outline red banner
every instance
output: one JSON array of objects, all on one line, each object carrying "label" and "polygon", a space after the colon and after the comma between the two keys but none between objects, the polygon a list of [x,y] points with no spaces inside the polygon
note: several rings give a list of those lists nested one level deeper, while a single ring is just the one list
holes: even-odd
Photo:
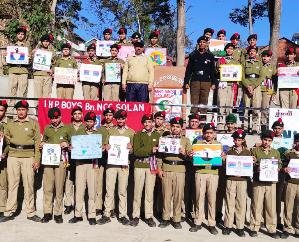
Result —
[{"label": "red banner", "polygon": [[74,107],[79,106],[82,108],[84,116],[88,111],[94,111],[97,115],[97,122],[96,126],[99,127],[101,122],[103,119],[103,112],[107,107],[113,108],[116,110],[120,109],[124,109],[128,112],[127,125],[136,131],[139,131],[142,127],[141,122],[141,118],[144,113],[150,113],[152,108],[150,104],[146,103],[134,102],[123,102],[103,101],[81,100],[55,99],[47,98],[45,99],[41,98],[38,102],[38,120],[40,127],[42,133],[44,128],[50,122],[48,116],[48,110],[53,107],[57,107],[61,109],[63,123],[68,124],[71,122],[71,111]]}]

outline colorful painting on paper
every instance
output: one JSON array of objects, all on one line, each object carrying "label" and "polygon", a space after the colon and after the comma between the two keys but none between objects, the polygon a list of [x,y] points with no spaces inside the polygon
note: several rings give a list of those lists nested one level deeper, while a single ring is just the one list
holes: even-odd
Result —
[{"label": "colorful painting on paper", "polygon": [[145,53],[150,59],[154,65],[166,65],[167,58],[167,49],[165,48],[146,48]]},{"label": "colorful painting on paper", "polygon": [[121,81],[121,64],[119,63],[105,63],[105,78],[107,83],[120,83]]},{"label": "colorful painting on paper", "polygon": [[6,62],[10,64],[22,64],[27,65],[29,62],[29,54],[28,49],[27,47],[15,46],[7,46],[7,51]]},{"label": "colorful painting on paper", "polygon": [[207,165],[214,166],[221,166],[222,164],[222,159],[221,155],[222,149],[222,145],[220,144],[194,144],[192,147],[194,153],[193,158],[193,165],[196,166],[209,166]]}]

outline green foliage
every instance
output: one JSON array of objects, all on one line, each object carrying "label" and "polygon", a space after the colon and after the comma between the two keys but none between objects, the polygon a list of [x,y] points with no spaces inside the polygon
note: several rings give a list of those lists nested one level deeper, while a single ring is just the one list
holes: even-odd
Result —
[{"label": "green foliage", "polygon": [[[247,27],[249,23],[248,21],[249,15],[248,6],[242,6],[241,8],[237,8],[233,9],[231,13],[229,15],[230,20],[234,23],[239,24],[245,27]],[[261,18],[267,17],[268,15],[268,2],[267,0],[263,0],[257,1],[259,0],[253,0],[252,11],[252,22],[255,23],[255,21]]]}]

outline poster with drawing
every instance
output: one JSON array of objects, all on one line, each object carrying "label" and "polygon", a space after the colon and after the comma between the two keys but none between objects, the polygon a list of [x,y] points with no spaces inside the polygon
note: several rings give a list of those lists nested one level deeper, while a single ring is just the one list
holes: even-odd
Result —
[{"label": "poster with drawing", "polygon": [[180,144],[180,139],[176,138],[162,137],[159,140],[159,142],[158,151],[162,153],[179,154]]},{"label": "poster with drawing", "polygon": [[290,177],[295,179],[299,179],[299,159],[291,159],[288,165],[289,170],[290,168],[290,174],[289,172]]},{"label": "poster with drawing", "polygon": [[7,46],[7,49],[6,62],[10,64],[28,65],[29,63],[29,54],[28,47],[16,46]]},{"label": "poster with drawing", "polygon": [[196,166],[208,166],[206,165],[213,166],[221,166],[222,164],[222,159],[221,155],[222,149],[222,145],[220,144],[195,144],[191,146],[194,153],[193,156],[193,165]]},{"label": "poster with drawing", "polygon": [[279,67],[277,73],[278,71],[278,87],[279,89],[284,88],[299,88],[299,66],[295,66],[293,67]]},{"label": "poster with drawing", "polygon": [[129,160],[129,149],[127,149],[127,144],[130,143],[130,139],[129,137],[121,136],[110,136],[109,138],[109,142],[110,148],[108,151],[108,159],[107,163],[111,165],[117,165],[124,166],[128,166]]},{"label": "poster with drawing", "polygon": [[227,152],[229,149],[230,148],[234,145],[233,138],[230,136],[233,134],[217,134],[217,141],[221,143],[223,148],[223,152],[227,153]]},{"label": "poster with drawing", "polygon": [[111,56],[110,50],[110,46],[114,44],[116,42],[114,41],[107,41],[97,40],[96,45],[96,55],[99,56],[103,57],[107,57]]},{"label": "poster with drawing", "polygon": [[45,165],[49,165],[58,166],[60,165],[61,157],[61,149],[60,144],[45,144],[43,145],[42,154],[42,164]]},{"label": "poster with drawing", "polygon": [[108,83],[120,83],[121,81],[121,64],[119,63],[105,63],[105,81]]},{"label": "poster with drawing", "polygon": [[248,177],[252,177],[253,175],[253,157],[251,156],[239,156],[227,155],[226,162],[226,175],[231,176],[236,176],[240,177],[243,176]]},{"label": "poster with drawing", "polygon": [[243,69],[242,65],[220,65],[220,81],[223,82],[240,82],[242,79],[242,69]]},{"label": "poster with drawing", "polygon": [[146,48],[145,51],[145,55],[147,55],[152,63],[154,64],[152,65],[166,65],[167,58],[167,49],[165,48]]},{"label": "poster with drawing", "polygon": [[2,153],[3,149],[3,139],[1,136],[0,141],[0,162],[2,160],[2,156],[3,152]]},{"label": "poster with drawing", "polygon": [[78,73],[77,69],[70,68],[56,67],[55,66],[54,73],[54,82],[58,84],[69,84],[74,85],[77,81],[78,77]]},{"label": "poster with drawing", "polygon": [[261,159],[260,163],[260,167],[259,180],[262,181],[269,181],[273,182],[278,181],[278,160],[276,159]]},{"label": "poster with drawing", "polygon": [[96,83],[99,83],[101,80],[102,71],[102,67],[101,65],[85,64],[81,64],[80,67],[80,81]]},{"label": "poster with drawing", "polygon": [[52,57],[52,52],[39,49],[37,49],[34,54],[33,63],[33,69],[35,70],[48,71],[51,69]]},{"label": "poster with drawing", "polygon": [[71,159],[79,159],[77,160],[92,159],[101,158],[102,156],[102,135],[100,134],[91,134],[87,135],[76,135],[71,137],[71,143],[72,147],[71,154]]},{"label": "poster with drawing", "polygon": [[186,129],[185,132],[185,136],[189,139],[191,144],[193,144],[193,141],[194,143],[196,138],[196,142],[198,140],[202,140],[202,129]]}]

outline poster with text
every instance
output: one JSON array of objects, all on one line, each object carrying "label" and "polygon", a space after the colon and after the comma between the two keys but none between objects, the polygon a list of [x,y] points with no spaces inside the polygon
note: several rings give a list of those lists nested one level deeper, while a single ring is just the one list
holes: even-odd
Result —
[{"label": "poster with text", "polygon": [[220,81],[223,82],[240,82],[242,79],[242,65],[220,65]]},{"label": "poster with text", "polygon": [[196,166],[221,166],[222,164],[222,159],[221,155],[222,151],[222,145],[220,144],[193,144],[192,147],[194,153],[193,156],[193,165]]},{"label": "poster with text", "polygon": [[103,57],[107,57],[111,56],[110,50],[110,46],[114,44],[115,42],[116,41],[111,41],[97,40],[96,45],[96,55],[99,56]]},{"label": "poster with text", "polygon": [[78,76],[78,71],[77,69],[69,68],[55,67],[54,70],[54,79],[55,83],[60,84],[69,84],[73,85],[77,82]]},{"label": "poster with text", "polygon": [[259,180],[262,181],[277,182],[278,180],[278,160],[276,159],[261,159],[260,162],[260,167]]},{"label": "poster with text", "polygon": [[29,64],[29,54],[28,47],[16,46],[7,46],[7,49],[6,62],[10,64],[27,65]]},{"label": "poster with text", "polygon": [[35,70],[48,71],[51,69],[52,57],[52,52],[39,49],[37,49],[34,54],[33,63],[33,69]]},{"label": "poster with text", "polygon": [[146,54],[154,65],[166,65],[167,59],[167,49],[165,48],[146,48],[145,51],[145,56]]},{"label": "poster with text", "polygon": [[61,157],[61,148],[60,144],[45,144],[43,145],[42,154],[42,164],[45,165],[59,166],[60,165]]},{"label": "poster with text", "polygon": [[81,64],[80,67],[80,81],[96,83],[99,83],[101,80],[102,71],[102,67],[101,65],[85,64]]},{"label": "poster with text", "polygon": [[291,178],[295,179],[299,179],[299,159],[291,159],[288,165],[288,167],[290,170],[289,174]]},{"label": "poster with text", "polygon": [[130,139],[129,137],[121,136],[110,136],[109,138],[109,142],[110,148],[108,151],[108,159],[107,163],[111,165],[117,165],[124,166],[128,166],[129,158],[129,149],[127,149],[127,144],[130,143]]},{"label": "poster with text", "polygon": [[251,156],[239,156],[227,155],[226,162],[226,175],[231,176],[236,176],[240,177],[243,176],[248,177],[252,177],[253,175],[253,157]]},{"label": "poster with text", "polygon": [[159,140],[159,142],[158,151],[162,153],[179,154],[180,144],[180,139],[176,138],[161,137]]},{"label": "poster with text", "polygon": [[278,87],[279,89],[284,88],[299,88],[299,66],[294,66],[296,67],[279,67],[278,70]]},{"label": "poster with text", "polygon": [[71,143],[72,147],[71,154],[71,159],[79,159],[77,160],[92,159],[101,158],[102,156],[102,135],[100,134],[91,134],[87,135],[75,135],[71,137]]},{"label": "poster with text", "polygon": [[105,81],[108,83],[120,83],[121,81],[121,64],[119,63],[105,63]]}]

